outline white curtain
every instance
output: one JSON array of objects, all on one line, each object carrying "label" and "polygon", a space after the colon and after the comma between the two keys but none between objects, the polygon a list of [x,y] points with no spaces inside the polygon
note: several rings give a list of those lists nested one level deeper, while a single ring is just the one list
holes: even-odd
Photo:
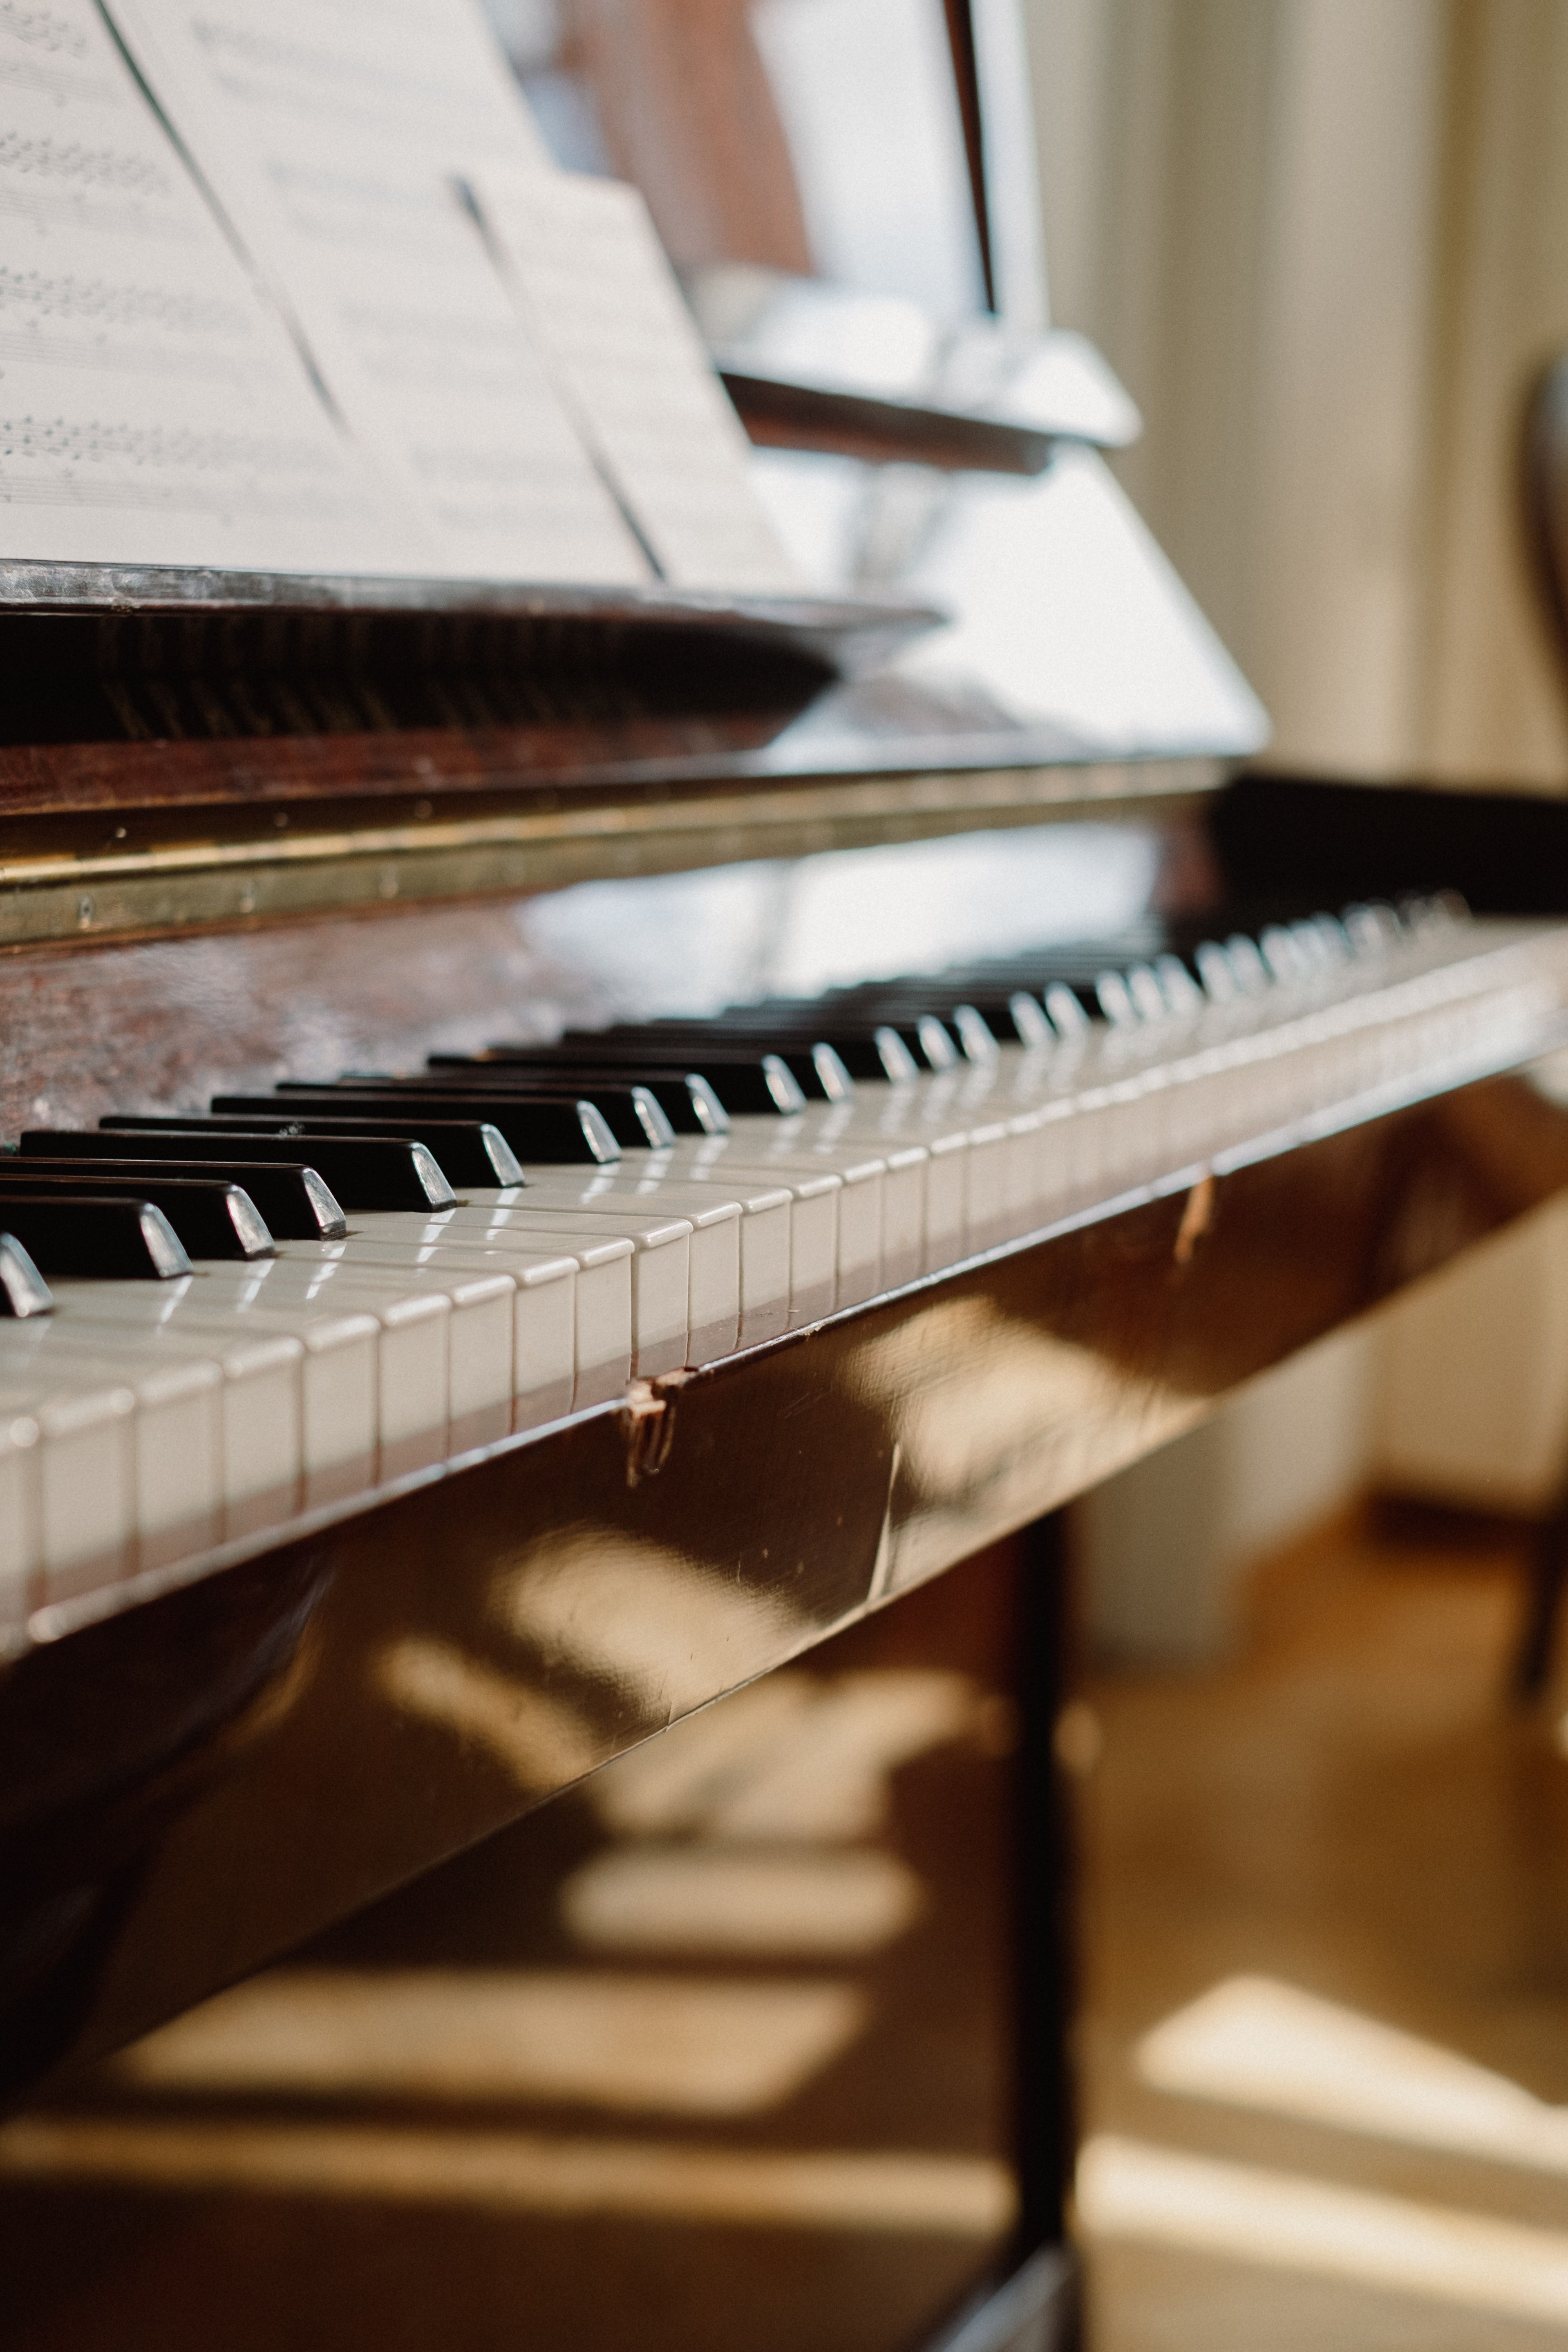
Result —
[{"label": "white curtain", "polygon": [[[1568,341],[1568,0],[1023,0],[1031,44],[1052,317],[1099,341],[1146,413],[1147,436],[1122,466],[1128,487],[1261,694],[1275,721],[1274,762],[1384,779],[1568,791],[1568,700],[1532,595],[1520,530],[1516,470],[1521,404],[1534,371]],[[1089,1500],[1079,1526],[1101,1635],[1121,1647],[1202,1653],[1223,1638],[1236,1580],[1257,1552],[1345,1501],[1365,1480],[1494,1507],[1538,1507],[1568,1463],[1568,1213],[1554,1211],[1426,1290],[1369,1337],[1352,1336],[1276,1376],[1204,1430]]]},{"label": "white curtain", "polygon": [[1029,0],[1053,315],[1100,341],[1146,410],[1150,431],[1125,467],[1129,487],[1251,676],[1277,721],[1276,760],[1352,772],[1568,790],[1568,709],[1521,564],[1514,473],[1520,404],[1533,369],[1568,341],[1568,7],[1560,0]]}]

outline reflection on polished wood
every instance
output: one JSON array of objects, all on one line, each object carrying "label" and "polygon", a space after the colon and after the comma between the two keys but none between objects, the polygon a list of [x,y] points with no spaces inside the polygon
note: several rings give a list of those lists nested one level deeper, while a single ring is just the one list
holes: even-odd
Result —
[{"label": "reflection on polished wood", "polygon": [[640,1412],[607,1408],[416,1481],[389,1501],[23,1656],[0,1682],[5,1870],[14,1895],[6,2070],[24,2078],[73,2050],[105,2051],[518,1816],[708,1700],[798,1655],[829,1633],[1082,1490],[1190,1423],[1215,1396],[1442,1261],[1568,1177],[1568,1120],[1520,1080],[1502,1080],[1367,1124],[1197,1188],[1101,1215],[650,1391]]},{"label": "reflection on polished wood", "polygon": [[[956,730],[945,747],[885,733],[850,761],[826,719],[798,754],[771,719],[682,729],[627,728],[621,760],[587,758],[555,769],[541,757],[542,730],[448,738],[416,776],[430,797],[338,800],[325,794],[390,781],[377,739],[363,739],[350,761],[270,757],[265,794],[246,789],[259,767],[254,753],[181,763],[173,746],[157,749],[158,806],[96,805],[96,746],[81,760],[53,762],[40,789],[67,806],[15,819],[0,857],[0,949],[95,943],[335,914],[353,914],[559,889],[580,881],[659,874],[972,832],[1084,820],[1178,823],[1191,815],[1218,772],[1208,760],[1120,761],[1066,758],[1060,738]],[[206,796],[231,783],[236,803],[213,806]]]},{"label": "reflection on polished wood", "polygon": [[262,2352],[291,2338],[332,2352],[377,2342],[485,2352],[524,2339],[540,2352],[897,2352],[923,2340],[996,2261],[1013,2226],[1007,1849],[1016,1648],[1012,1557],[981,1559],[611,1767],[584,1789],[0,2126],[0,2339],[10,2352]]},{"label": "reflection on polished wood", "polygon": [[[371,891],[356,919],[201,928],[194,921],[208,887],[238,908],[264,877],[245,860],[256,845],[256,810],[204,811],[194,867],[163,875],[156,863],[162,844],[185,842],[183,812],[117,812],[112,822],[78,814],[10,825],[0,864],[0,939],[34,922],[22,901],[47,898],[69,938],[0,953],[0,1029],[26,1047],[0,1057],[0,1133],[12,1136],[31,1126],[87,1124],[126,1106],[195,1106],[218,1091],[269,1087],[276,1077],[417,1066],[430,1050],[477,1051],[503,1025],[597,1024],[628,1011],[682,1007],[685,969],[635,895],[571,953],[548,946],[549,900],[418,907],[381,892],[382,878],[396,883],[443,803],[377,807],[393,842],[384,862],[352,832],[314,835],[321,812],[291,805],[265,812],[270,875],[286,871],[276,846],[299,835],[323,851],[300,859],[308,884],[329,900],[344,877],[337,850]],[[939,831],[990,812],[999,823],[1081,815],[1126,823],[1124,846],[1145,862],[1163,907],[1182,913],[1215,889],[1214,862],[1181,790],[1186,764],[1147,762],[1134,770],[1136,820],[1122,804],[1092,797],[1110,771],[1066,767],[1026,774],[844,780],[815,791],[654,793],[634,804],[622,793],[546,793],[499,820],[529,872],[599,876],[653,852],[684,869],[706,844],[722,857],[832,845],[838,826]],[[123,887],[132,930],[145,918],[179,938],[115,938],[114,894]],[[244,751],[257,776],[273,761],[287,781],[289,744]],[[610,979],[603,967],[629,925],[639,946],[634,969],[619,952]],[[89,851],[105,864],[84,891],[71,860]],[[745,966],[716,968],[727,991],[745,985]],[[225,752],[228,746],[160,747],[172,769],[182,749]],[[1141,894],[1117,913],[1131,923],[1144,910]]]}]

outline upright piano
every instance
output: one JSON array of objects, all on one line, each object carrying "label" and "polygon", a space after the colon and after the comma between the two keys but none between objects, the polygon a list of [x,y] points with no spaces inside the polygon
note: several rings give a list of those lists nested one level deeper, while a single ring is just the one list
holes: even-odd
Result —
[{"label": "upright piano", "polygon": [[[824,447],[887,527],[921,507],[896,577],[829,591],[564,587],[28,560],[0,562],[0,2210],[16,2344],[212,2341],[214,2281],[232,2293],[224,2341],[828,2346],[1014,2352],[1072,2339],[1071,1866],[1056,1739],[1071,1646],[1063,1506],[1194,1423],[1233,1387],[1374,1305],[1568,1181],[1568,1124],[1527,1069],[1568,1043],[1568,937],[1484,815],[1454,801],[1439,856],[1420,800],[1247,772],[1262,716],[1121,497],[1103,457],[1128,413],[1081,352],[1056,353],[1073,394],[1042,426],[788,379],[730,309],[729,378],[780,459],[770,496],[821,515]],[[247,2196],[346,2222],[247,2225]],[[426,2208],[466,2216],[416,2265]]]}]

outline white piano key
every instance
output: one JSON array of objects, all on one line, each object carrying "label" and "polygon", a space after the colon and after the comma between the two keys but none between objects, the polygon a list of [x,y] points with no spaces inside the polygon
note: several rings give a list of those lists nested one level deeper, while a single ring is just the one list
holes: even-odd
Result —
[{"label": "white piano key", "polygon": [[67,1327],[79,1319],[91,1330],[121,1330],[147,1350],[182,1349],[213,1356],[238,1391],[225,1413],[226,1494],[233,1505],[265,1493],[269,1474],[255,1458],[258,1445],[278,1443],[276,1407],[251,1421],[246,1376],[280,1370],[277,1360],[254,1358],[248,1343],[270,1338],[298,1343],[299,1357],[285,1344],[284,1357],[298,1365],[298,1461],[306,1505],[328,1501],[372,1485],[375,1475],[381,1325],[371,1312],[303,1304],[289,1307],[276,1289],[268,1306],[258,1266],[223,1266],[203,1263],[193,1276],[149,1296],[149,1286],[102,1282],[57,1285],[58,1318]]},{"label": "white piano key", "polygon": [[[165,1360],[212,1362],[221,1377],[221,1486],[224,1535],[238,1537],[297,1503],[302,1472],[302,1341],[291,1333],[223,1318],[196,1325],[179,1318],[180,1297],[163,1296],[164,1286],[64,1280],[54,1285],[57,1306],[53,1322],[61,1338],[124,1360],[126,1377],[156,1372]],[[245,1277],[268,1260],[215,1269],[226,1292],[227,1276]],[[182,1293],[201,1282],[199,1274],[167,1287]]]},{"label": "white piano key", "polygon": [[924,1138],[928,1157],[925,1177],[921,1269],[926,1274],[959,1261],[963,1254],[966,1133],[952,1129],[933,1129]]},{"label": "white piano key", "polygon": [[31,1414],[0,1406],[0,1640],[15,1639],[24,1626],[37,1596],[35,1584],[42,1564],[42,1536],[38,1423]]},{"label": "white piano key", "polygon": [[970,1131],[970,1163],[966,1170],[966,1238],[971,1251],[1013,1236],[1029,1228],[1035,1187],[1034,1119],[1017,1105],[1016,1089],[1024,1057],[1019,1048],[999,1046],[991,1060],[964,1073],[953,1095],[953,1112],[974,1122]]},{"label": "white piano key", "polygon": [[[732,1142],[731,1136],[686,1139],[656,1154],[646,1155],[646,1164],[659,1171],[659,1183],[673,1182],[678,1199],[682,1186],[694,1185],[725,1195],[732,1187],[744,1200],[754,1187],[764,1200],[776,1201],[782,1192],[788,1202],[788,1300],[785,1327],[797,1328],[831,1311],[835,1302],[838,1241],[838,1200],[844,1185],[838,1173],[812,1160],[801,1165],[758,1164],[751,1156],[744,1131]],[[766,1293],[758,1314],[757,1338],[773,1336],[777,1307]],[[777,1241],[769,1240],[770,1279],[776,1279]],[[644,1155],[626,1155],[621,1166],[644,1164]],[[737,1129],[777,1123],[736,1121]]]},{"label": "white piano key", "polygon": [[[243,1290],[253,1331],[251,1348],[291,1348],[297,1359],[303,1357],[303,1342],[292,1334],[295,1319],[314,1313],[369,1312],[377,1320],[377,1441],[384,1476],[443,1458],[449,1412],[451,1300],[437,1286],[379,1265],[350,1266],[340,1257],[344,1244],[279,1244],[279,1255],[238,1268],[206,1263],[192,1279],[210,1304],[235,1302]],[[296,1476],[302,1461],[302,1380],[298,1366],[292,1415]],[[270,1432],[282,1446],[282,1407],[276,1417],[258,1422],[257,1442]],[[81,1286],[100,1291],[112,1286]]]},{"label": "white piano key", "polygon": [[1011,1139],[1006,1121],[994,1118],[978,1121],[969,1131],[963,1163],[965,1185],[963,1214],[965,1250],[972,1254],[986,1249],[1005,1237],[1006,1151]]},{"label": "white piano key", "polygon": [[700,1233],[691,1213],[673,1213],[658,1203],[622,1198],[616,1204],[582,1199],[578,1191],[542,1182],[537,1190],[531,1177],[527,1186],[490,1194],[470,1188],[467,1215],[487,1217],[487,1231],[528,1240],[539,1234],[574,1239],[618,1234],[632,1243],[633,1373],[648,1378],[733,1347],[739,1314],[739,1204],[723,1202]]},{"label": "white piano key", "polygon": [[512,1207],[529,1199],[526,1193],[510,1187],[505,1196],[473,1189],[457,1208],[430,1217],[377,1218],[374,1231],[364,1220],[367,1242],[413,1250],[416,1262],[433,1274],[459,1262],[457,1252],[489,1251],[491,1265],[524,1253],[563,1252],[585,1243],[590,1248],[607,1239],[624,1241],[629,1253],[630,1370],[642,1377],[676,1368],[687,1360],[691,1232],[690,1221],[640,1215],[632,1208],[621,1218],[560,1207]]},{"label": "white piano key", "polygon": [[305,1306],[325,1305],[341,1311],[358,1309],[374,1314],[381,1329],[377,1358],[377,1437],[381,1476],[389,1478],[443,1458],[450,1413],[451,1348],[454,1303],[443,1288],[373,1265],[348,1265],[336,1259],[295,1260],[291,1254],[341,1250],[342,1244],[279,1244],[278,1257],[265,1264],[260,1301],[288,1315]]},{"label": "white piano key", "polygon": [[[1046,1139],[1050,1101],[1041,1056],[1003,1045],[991,1064],[968,1074],[956,1094],[950,1080],[917,1113],[932,1126],[927,1140],[934,1165],[927,1172],[925,1263],[928,1268],[954,1261],[963,1254],[1037,1229],[1048,1214],[1048,1204],[1061,1191],[1060,1139]],[[968,1119],[968,1126],[954,1127],[955,1118]]]},{"label": "white piano key", "polygon": [[710,1144],[686,1139],[668,1154],[670,1173],[682,1176],[701,1171],[704,1181],[721,1181],[723,1169],[731,1163],[779,1183],[826,1173],[838,1178],[832,1303],[841,1307],[874,1296],[880,1280],[883,1188],[887,1172],[886,1158],[852,1143],[847,1147],[802,1148],[791,1133],[794,1121],[774,1121],[780,1139],[760,1156],[748,1135],[735,1153],[729,1139],[714,1139],[725,1148],[714,1153]]},{"label": "white piano key", "polygon": [[492,1442],[510,1433],[512,1415],[516,1280],[510,1268],[476,1267],[471,1273],[442,1267],[437,1270],[440,1287],[452,1303],[448,1330],[448,1448],[453,1454]]},{"label": "white piano key", "polygon": [[923,1142],[888,1146],[884,1152],[886,1170],[882,1190],[881,1287],[889,1291],[916,1277],[921,1270],[926,1217],[927,1174],[931,1155]]},{"label": "white piano key", "polygon": [[[577,1288],[582,1270],[577,1257],[563,1250],[554,1255],[531,1247],[495,1251],[474,1261],[488,1271],[499,1265],[510,1290],[508,1307],[511,1323],[510,1353],[510,1428],[529,1427],[570,1411],[573,1402],[577,1351]],[[424,1249],[433,1250],[427,1263],[437,1278],[444,1281],[449,1263],[458,1282],[469,1278],[455,1272],[459,1259],[438,1240],[392,1244],[380,1231],[386,1219],[363,1220],[367,1230],[355,1237],[374,1249],[384,1239],[393,1264],[405,1264],[412,1250],[416,1262]]]},{"label": "white piano key", "polygon": [[[685,1363],[700,1364],[734,1350],[746,1310],[745,1266],[749,1254],[758,1291],[771,1284],[771,1297],[758,1295],[754,1310],[761,1324],[770,1303],[777,1306],[781,1328],[787,1295],[788,1195],[778,1188],[751,1188],[752,1199],[726,1198],[719,1188],[684,1187],[635,1172],[656,1165],[656,1154],[625,1154],[620,1164],[584,1183],[574,1184],[564,1171],[528,1167],[526,1189],[505,1197],[523,1211],[552,1214],[558,1206],[610,1219],[659,1213],[686,1220],[691,1229]],[[748,1226],[761,1227],[748,1250]],[[470,1193],[474,1202],[489,1196]]]},{"label": "white piano key", "polygon": [[888,1289],[937,1265],[956,1262],[963,1255],[963,1173],[959,1158],[969,1143],[965,1127],[944,1130],[940,1108],[952,1101],[952,1079],[946,1075],[894,1085],[879,1081],[858,1081],[855,1097],[843,1106],[814,1106],[801,1124],[821,1141],[840,1148],[857,1140],[879,1152],[887,1161],[882,1206],[882,1282]]},{"label": "white piano key", "polygon": [[[484,1443],[518,1426],[553,1417],[571,1409],[575,1377],[578,1262],[566,1253],[517,1252],[501,1265],[483,1262],[463,1270],[453,1265],[450,1283],[399,1244],[380,1250],[375,1237],[387,1218],[365,1217],[349,1244],[300,1244],[302,1250],[345,1247],[331,1291],[317,1290],[316,1298],[346,1299],[359,1266],[374,1266],[378,1279],[407,1267],[422,1286],[433,1283],[453,1299],[454,1316],[447,1335],[447,1407],[451,1430],[469,1444]],[[330,1463],[355,1461],[362,1454],[368,1411],[369,1445],[374,1452],[379,1425],[381,1328],[374,1315],[316,1315],[300,1328],[308,1344],[321,1351],[371,1335],[368,1393],[355,1374],[352,1419],[310,1465],[319,1474]],[[342,1407],[342,1372],[322,1367],[322,1381]],[[308,1381],[307,1427],[319,1428],[321,1409],[310,1406]],[[409,1343],[405,1329],[395,1345],[405,1350]]]},{"label": "white piano key", "polygon": [[[786,1186],[759,1181],[731,1167],[723,1184],[682,1180],[661,1173],[668,1151],[626,1153],[618,1167],[589,1181],[581,1196],[586,1203],[608,1208],[623,1198],[691,1218],[694,1229],[694,1263],[700,1238],[707,1249],[721,1237],[712,1230],[734,1214],[738,1231],[739,1320],[737,1344],[752,1344],[777,1335],[788,1326],[791,1258],[792,1194]],[[712,1306],[701,1312],[692,1306],[692,1327],[701,1329],[710,1318],[719,1327],[721,1311]]]},{"label": "white piano key", "polygon": [[[473,1236],[472,1247],[496,1253],[483,1262],[483,1271],[503,1270],[521,1260],[541,1274],[562,1257],[570,1257],[577,1267],[574,1289],[574,1402],[580,1407],[618,1396],[629,1377],[632,1353],[632,1267],[636,1253],[630,1238],[597,1228],[574,1234],[532,1226],[524,1239],[499,1231],[489,1242]],[[280,1244],[280,1252],[342,1251],[344,1270],[373,1272],[384,1283],[401,1270],[423,1281],[437,1281],[436,1260],[419,1253],[442,1248],[440,1218],[450,1213],[387,1213],[360,1218],[346,1243]]]},{"label": "white piano key", "polygon": [[[883,1183],[884,1286],[904,1276],[886,1272],[904,1265],[909,1234],[918,1211],[921,1243],[917,1270],[934,1271],[1004,1237],[1007,1228],[1003,1203],[1026,1182],[1033,1150],[1021,1142],[1011,1119],[1000,1119],[992,1103],[999,1065],[933,1074],[898,1087],[863,1081],[851,1102],[841,1106],[815,1106],[795,1124],[815,1150],[837,1153],[864,1143],[874,1146],[887,1159],[890,1179]],[[905,1147],[924,1154],[923,1162],[901,1156]]]},{"label": "white piano key", "polygon": [[[472,1370],[474,1359],[490,1370],[498,1354],[494,1299],[458,1300],[448,1284],[432,1272],[362,1244],[351,1259],[347,1242],[280,1244],[266,1285],[295,1283],[312,1299],[326,1299],[337,1307],[358,1306],[374,1314],[382,1327],[378,1387],[378,1438],[381,1477],[392,1478],[446,1458],[452,1414],[454,1357],[458,1363],[459,1393],[468,1400],[483,1378]],[[478,1276],[498,1270],[478,1266],[462,1270]]]},{"label": "white piano key", "polygon": [[[699,1223],[704,1218],[706,1198],[731,1196],[739,1208],[740,1343],[754,1344],[781,1333],[788,1325],[795,1195],[787,1186],[750,1176],[736,1164],[729,1167],[723,1182],[687,1181],[659,1173],[666,1153],[627,1154],[621,1162],[625,1179],[640,1198],[645,1194]],[[619,1188],[607,1170],[603,1179],[594,1179],[593,1190],[607,1198]]]},{"label": "white piano key", "polygon": [[35,1606],[71,1599],[124,1579],[133,1569],[135,1536],[134,1391],[128,1381],[114,1378],[103,1383],[59,1383],[41,1390],[38,1382],[6,1381],[0,1384],[0,1423],[31,1423],[37,1430],[34,1514],[37,1531],[32,1582]]},{"label": "white piano key", "polygon": [[509,1263],[516,1286],[512,1386],[512,1429],[518,1431],[570,1412],[575,1382],[578,1263],[574,1256],[564,1255],[519,1256]]},{"label": "white piano key", "polygon": [[0,1379],[16,1383],[37,1382],[41,1391],[58,1384],[128,1385],[135,1397],[132,1433],[134,1487],[132,1512],[138,1567],[153,1568],[220,1539],[225,1490],[223,1374],[216,1361],[195,1356],[163,1355],[73,1336],[71,1327],[52,1318],[7,1328],[0,1335]]},{"label": "white piano key", "polygon": [[[650,1377],[683,1365],[689,1357],[693,1230],[689,1219],[639,1215],[636,1210],[605,1213],[549,1204],[500,1207],[489,1212],[491,1234],[558,1249],[615,1237],[629,1242],[633,1252],[630,1267],[632,1334],[631,1370],[637,1377]],[[738,1250],[731,1234],[729,1244],[735,1267],[733,1287],[738,1299]]]},{"label": "white piano key", "polygon": [[[281,1243],[274,1258],[253,1264],[247,1312],[256,1318],[269,1311],[289,1320],[321,1314],[374,1315],[382,1331],[378,1355],[378,1438],[384,1442],[418,1423],[445,1422],[448,1390],[447,1326],[451,1306],[435,1287],[398,1278],[395,1269],[348,1262],[340,1255],[344,1244]],[[213,1301],[220,1295],[209,1277],[204,1284],[205,1297]],[[392,1333],[402,1334],[395,1347],[388,1344]]]}]

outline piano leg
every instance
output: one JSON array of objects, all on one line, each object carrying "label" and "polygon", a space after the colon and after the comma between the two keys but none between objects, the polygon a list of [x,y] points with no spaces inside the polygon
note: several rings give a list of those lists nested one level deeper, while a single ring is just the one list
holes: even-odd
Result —
[{"label": "piano leg", "polygon": [[1077,2261],[1066,2235],[1077,2138],[1076,2094],[1070,2058],[1077,1972],[1074,1834],[1058,1728],[1069,1692],[1072,1602],[1065,1513],[1058,1510],[1035,1521],[1016,1538],[1018,1592],[1015,1652],[1018,1738],[1013,1779],[1012,1890],[1015,2147],[1019,2213],[1005,2277],[931,2348],[931,2352],[1075,2352],[1081,2339]]},{"label": "piano leg", "polygon": [[1512,1697],[1524,1706],[1540,1698],[1546,1687],[1551,1670],[1564,1586],[1568,1581],[1568,1495],[1563,1495],[1534,1529],[1531,1541],[1525,1620],[1511,1671]]},{"label": "piano leg", "polygon": [[[1069,1696],[1072,1605],[1065,1512],[1057,1511],[1035,1522],[1022,1535],[1019,1660],[1022,1732],[1016,1796],[1018,1821],[1016,1856],[1016,2006],[1020,2255],[1067,2246],[1067,2207],[1077,2148],[1077,2100],[1069,2057],[1077,1979],[1074,1832],[1057,1728]],[[1079,2337],[1076,2280],[1066,2263],[1057,2265],[1050,2279],[1055,2333],[1047,2327],[1040,2341],[1068,2348]]]}]

